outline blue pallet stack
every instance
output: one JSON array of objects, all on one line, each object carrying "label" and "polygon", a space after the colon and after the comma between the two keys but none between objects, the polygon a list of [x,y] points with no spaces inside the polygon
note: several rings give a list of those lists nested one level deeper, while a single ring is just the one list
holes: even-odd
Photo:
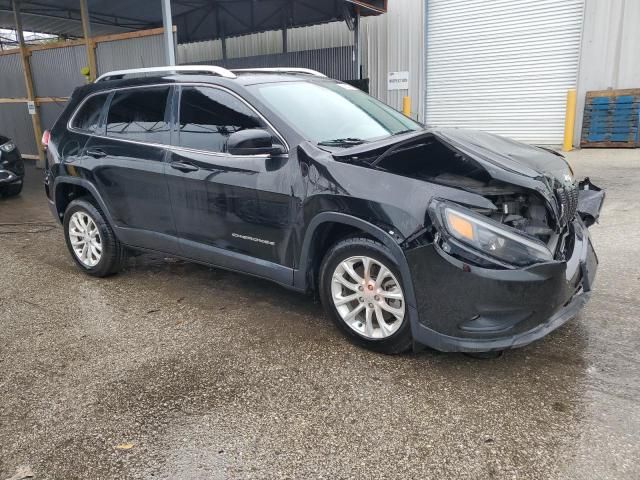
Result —
[{"label": "blue pallet stack", "polygon": [[640,146],[639,126],[640,122],[640,89],[627,89],[623,90],[612,90],[587,92],[586,97],[581,139],[581,147],[610,147],[635,148]]}]

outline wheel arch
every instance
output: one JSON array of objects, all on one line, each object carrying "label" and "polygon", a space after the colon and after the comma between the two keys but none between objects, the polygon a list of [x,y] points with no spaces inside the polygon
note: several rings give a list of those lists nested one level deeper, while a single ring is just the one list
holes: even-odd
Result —
[{"label": "wheel arch", "polygon": [[[362,233],[384,244],[390,251],[399,268],[402,277],[402,281],[406,291],[405,295],[407,302],[410,306],[415,306],[415,298],[412,280],[406,258],[403,250],[389,233],[376,225],[354,216],[336,212],[323,212],[314,217],[308,226],[302,244],[298,268],[294,274],[294,286],[301,290],[315,289],[314,271],[321,262],[322,258],[318,258],[323,246],[322,242],[323,238],[321,234],[328,225],[337,225],[352,231]],[[331,246],[325,245],[325,252]]]},{"label": "wheel arch", "polygon": [[88,196],[92,198],[103,213],[111,226],[113,226],[112,218],[104,201],[95,186],[85,179],[73,177],[64,177],[56,179],[54,186],[54,198],[56,211],[60,220],[62,220],[67,207],[72,200],[84,196]]}]

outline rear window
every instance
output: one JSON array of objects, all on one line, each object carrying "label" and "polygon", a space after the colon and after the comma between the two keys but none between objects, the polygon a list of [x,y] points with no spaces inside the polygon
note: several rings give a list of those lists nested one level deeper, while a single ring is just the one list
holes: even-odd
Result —
[{"label": "rear window", "polygon": [[90,97],[86,100],[75,115],[71,124],[72,127],[89,133],[94,133],[98,130],[100,118],[104,104],[109,94],[99,94]]},{"label": "rear window", "polygon": [[155,87],[157,88],[121,90],[115,93],[110,104],[106,124],[106,132],[107,136],[159,144],[170,144],[170,124],[166,113],[170,87]]}]

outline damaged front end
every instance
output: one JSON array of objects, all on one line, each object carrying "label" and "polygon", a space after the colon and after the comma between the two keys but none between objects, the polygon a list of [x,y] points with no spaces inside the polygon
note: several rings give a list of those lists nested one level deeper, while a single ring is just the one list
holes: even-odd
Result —
[{"label": "damaged front end", "polygon": [[[605,194],[587,178],[580,182],[574,182],[572,169],[562,155],[550,150],[526,145],[487,133],[453,129],[422,132],[400,142],[388,143],[375,148],[366,145],[334,156],[339,160],[476,194],[492,203],[481,207],[466,204],[454,196],[432,199],[429,208],[429,217],[424,224],[436,227],[433,233],[442,241],[445,236],[453,237],[463,244],[474,262],[481,266],[501,268],[517,267],[542,261],[561,260],[566,258],[570,245],[569,224],[578,216],[588,228],[598,220]],[[451,226],[440,211],[447,201],[449,211],[457,210],[459,215],[468,216],[474,231],[482,234],[493,227],[495,231],[503,230],[494,243],[483,244],[481,238],[464,238],[452,234]],[[508,248],[513,242],[536,245],[528,250],[535,253],[528,259],[519,257],[509,260],[509,253],[501,254],[501,248]],[[538,254],[541,249],[545,251],[544,255]]]},{"label": "damaged front end", "polygon": [[[586,179],[575,183],[571,167],[559,153],[526,145],[486,133],[460,130],[438,130],[415,134],[402,141],[374,147],[361,146],[333,157],[339,160],[449,188],[435,189],[432,197],[424,200],[428,206],[422,228],[405,242],[405,251],[414,285],[419,320],[413,326],[414,338],[420,343],[445,351],[488,351],[522,346],[543,336],[576,315],[588,298],[598,262],[586,228],[598,220],[605,193]],[[472,202],[456,193],[461,191],[482,197],[485,202]]]}]

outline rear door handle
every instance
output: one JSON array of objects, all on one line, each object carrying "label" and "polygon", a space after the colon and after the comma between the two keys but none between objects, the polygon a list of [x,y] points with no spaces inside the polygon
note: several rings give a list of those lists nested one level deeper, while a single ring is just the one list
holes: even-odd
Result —
[{"label": "rear door handle", "polygon": [[175,169],[186,173],[189,172],[194,172],[199,170],[199,167],[190,163],[186,162],[175,161],[170,163],[170,166]]},{"label": "rear door handle", "polygon": [[102,158],[107,156],[107,154],[103,151],[99,149],[95,149],[89,148],[91,149],[87,149],[86,154],[89,156],[96,158]]}]

